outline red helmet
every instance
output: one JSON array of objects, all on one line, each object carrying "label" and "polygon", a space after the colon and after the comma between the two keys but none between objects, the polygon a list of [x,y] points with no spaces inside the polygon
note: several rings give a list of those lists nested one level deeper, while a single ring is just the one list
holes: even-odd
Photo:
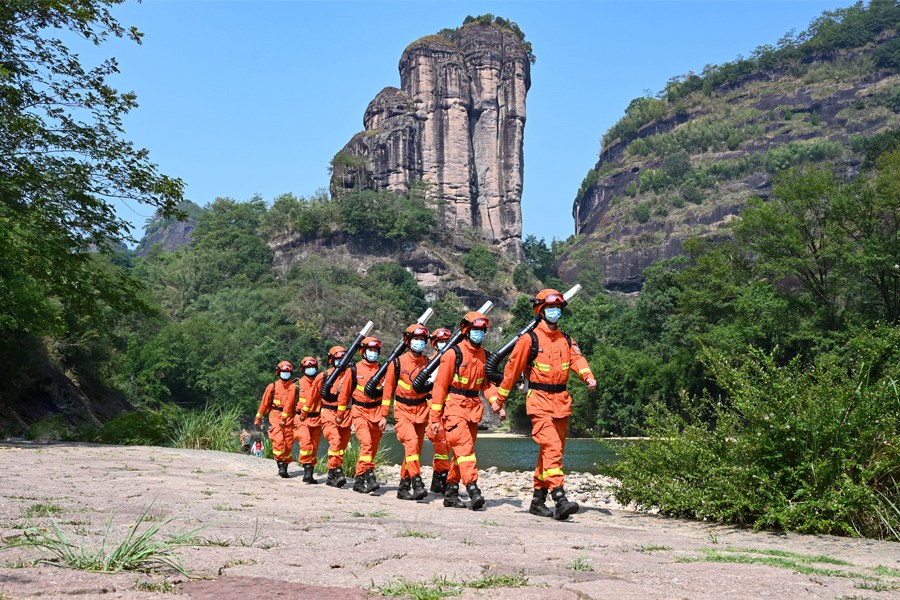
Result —
[{"label": "red helmet", "polygon": [[490,324],[489,319],[482,313],[475,311],[469,311],[463,318],[460,324],[462,333],[464,334],[468,333],[469,329],[475,328],[476,329],[486,329]]},{"label": "red helmet", "polygon": [[539,315],[545,306],[552,305],[557,305],[563,308],[567,306],[568,303],[565,299],[564,295],[557,290],[548,288],[540,291],[532,301],[534,308],[534,314]]},{"label": "red helmet", "polygon": [[301,360],[300,364],[302,368],[314,367],[318,368],[318,363],[315,358],[310,356],[306,356]]},{"label": "red helmet", "polygon": [[438,341],[445,341],[449,340],[452,335],[450,329],[442,327],[435,330],[431,335],[431,341],[432,345],[436,347]]},{"label": "red helmet", "polygon": [[345,356],[346,352],[345,348],[341,346],[334,346],[328,350],[328,356],[327,360],[328,364],[334,364]]},{"label": "red helmet", "polygon": [[378,338],[369,336],[363,339],[360,346],[359,353],[363,355],[366,349],[371,349],[380,350],[382,346],[382,342]]},{"label": "red helmet", "polygon": [[282,372],[292,372],[293,368],[292,364],[288,361],[280,361],[276,367],[276,374]]},{"label": "red helmet", "polygon": [[412,338],[417,337],[422,337],[427,340],[429,336],[429,330],[423,325],[417,323],[407,327],[403,335],[404,341],[408,344]]}]

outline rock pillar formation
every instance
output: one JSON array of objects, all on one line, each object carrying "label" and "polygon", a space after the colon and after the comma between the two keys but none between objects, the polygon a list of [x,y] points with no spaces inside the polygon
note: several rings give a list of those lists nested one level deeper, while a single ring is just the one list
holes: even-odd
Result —
[{"label": "rock pillar formation", "polygon": [[334,159],[331,185],[334,197],[356,190],[371,189],[405,193],[417,182],[425,183],[425,195],[439,206],[441,225],[452,232],[475,227],[516,260],[522,258],[521,198],[523,175],[523,138],[526,115],[525,102],[530,83],[530,61],[523,43],[512,31],[493,25],[473,23],[462,26],[451,38],[440,35],[428,36],[411,44],[404,52],[399,65],[401,88],[385,87],[368,106],[364,118],[365,131],[355,135]]}]

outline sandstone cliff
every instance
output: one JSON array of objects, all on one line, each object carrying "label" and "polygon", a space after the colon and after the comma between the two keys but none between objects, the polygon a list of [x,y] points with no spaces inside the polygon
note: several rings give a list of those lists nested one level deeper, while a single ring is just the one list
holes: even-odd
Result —
[{"label": "sandstone cliff", "polygon": [[364,113],[364,131],[354,136],[334,158],[330,191],[336,197],[360,189],[388,190],[402,195],[419,182],[426,184],[426,195],[438,205],[442,226],[452,233],[474,228],[516,260],[522,259],[521,199],[523,175],[523,138],[526,115],[525,102],[530,83],[530,58],[523,41],[513,31],[496,25],[473,22],[465,25],[451,34],[428,36],[410,44],[399,62],[401,88],[386,87],[371,102]]},{"label": "sandstone cliff", "polygon": [[[626,116],[604,136],[602,153],[594,169],[589,172],[573,204],[576,234],[557,265],[560,277],[573,282],[586,264],[600,264],[606,288],[622,291],[638,291],[643,283],[643,270],[656,260],[678,257],[685,239],[698,236],[713,238],[729,236],[728,221],[740,213],[748,197],[769,195],[772,178],[787,167],[832,168],[850,178],[857,173],[868,141],[874,135],[900,126],[900,76],[882,49],[899,45],[895,30],[887,29],[863,46],[828,52],[803,53],[804,45],[771,51],[776,66],[763,67],[749,60],[726,64],[704,77],[692,75],[674,81],[658,98],[636,98],[626,110]],[[795,54],[783,60],[775,55],[790,51]]]}]

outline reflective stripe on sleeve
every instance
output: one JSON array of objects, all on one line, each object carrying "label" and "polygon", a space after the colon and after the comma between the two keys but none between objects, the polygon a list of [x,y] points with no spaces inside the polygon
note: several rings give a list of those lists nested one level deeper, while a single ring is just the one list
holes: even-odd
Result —
[{"label": "reflective stripe on sleeve", "polygon": [[579,369],[579,374],[583,374],[587,372],[590,372],[590,369],[588,368],[584,368],[580,370]]},{"label": "reflective stripe on sleeve", "polygon": [[443,405],[441,404],[432,404],[431,407],[431,409],[436,411],[440,411],[443,409]]},{"label": "reflective stripe on sleeve", "polygon": [[464,384],[468,384],[469,382],[469,378],[467,377],[461,377],[457,374],[454,374],[453,381],[456,382]]},{"label": "reflective stripe on sleeve", "polygon": [[511,393],[511,389],[506,389],[502,387],[498,389],[498,393],[503,397],[505,398],[506,397]]},{"label": "reflective stripe on sleeve", "polygon": [[569,369],[570,363],[568,362],[563,362],[565,363],[561,363],[561,367],[564,371],[565,370]]},{"label": "reflective stripe on sleeve", "polygon": [[433,456],[434,459],[441,460],[449,460],[449,455],[445,454],[436,454],[436,452]]}]

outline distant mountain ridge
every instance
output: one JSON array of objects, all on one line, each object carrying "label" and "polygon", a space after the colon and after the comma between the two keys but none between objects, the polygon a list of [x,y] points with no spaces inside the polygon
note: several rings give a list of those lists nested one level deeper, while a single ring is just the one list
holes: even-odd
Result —
[{"label": "distant mountain ridge", "polygon": [[791,166],[814,165],[837,169],[849,178],[856,175],[870,137],[900,127],[900,41],[897,30],[900,9],[894,1],[879,1],[826,13],[812,24],[809,32],[783,38],[780,47],[760,46],[750,58],[706,69],[702,75],[675,76],[657,98],[637,98],[630,103],[625,116],[605,134],[599,161],[586,177],[573,204],[576,236],[556,265],[562,278],[573,282],[584,265],[596,261],[603,269],[605,287],[622,291],[638,291],[643,283],[642,271],[654,261],[681,255],[682,242],[687,238],[728,236],[725,227],[752,195],[767,197],[773,175]]}]

